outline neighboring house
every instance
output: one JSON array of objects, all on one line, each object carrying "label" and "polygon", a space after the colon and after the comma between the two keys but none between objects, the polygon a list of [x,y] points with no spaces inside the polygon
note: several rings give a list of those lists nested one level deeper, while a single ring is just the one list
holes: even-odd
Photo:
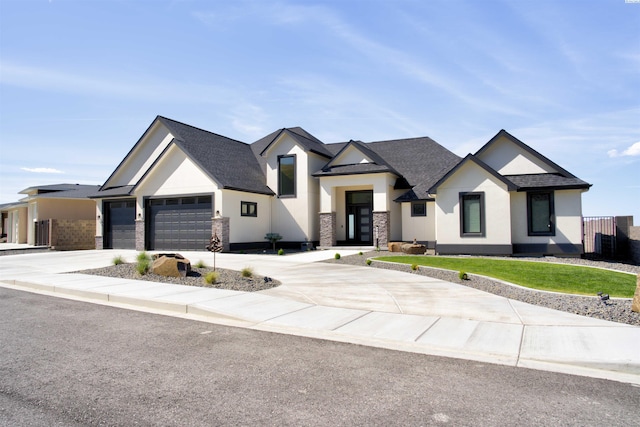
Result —
[{"label": "neighboring house", "polygon": [[19,192],[27,196],[17,203],[1,206],[3,229],[7,229],[7,243],[24,243],[32,245],[47,246],[62,250],[79,249],[88,249],[94,247],[95,213],[95,203],[87,197],[98,190],[100,186],[73,184],[56,184],[30,187]]},{"label": "neighboring house", "polygon": [[281,128],[250,145],[159,116],[153,122],[96,194],[92,195],[97,204],[96,247],[159,250],[204,250],[212,234],[218,234],[226,251],[265,246],[267,233],[279,233],[283,239],[278,243],[284,247],[309,242],[325,247],[340,245],[375,246],[385,247],[391,241],[419,241],[443,253],[515,254],[519,253],[579,255],[582,247],[581,224],[581,193],[590,186],[502,130],[478,152],[462,159],[427,137],[365,143],[360,141],[325,144],[301,128]]},{"label": "neighboring house", "polygon": [[12,243],[16,243],[27,244],[27,203],[16,202],[0,205],[0,215],[2,230],[1,234],[3,242]]}]

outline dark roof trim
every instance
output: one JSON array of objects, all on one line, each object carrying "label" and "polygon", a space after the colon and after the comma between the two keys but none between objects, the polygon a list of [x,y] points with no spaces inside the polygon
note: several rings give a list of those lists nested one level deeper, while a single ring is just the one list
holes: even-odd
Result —
[{"label": "dark roof trim", "polygon": [[431,194],[437,194],[437,189],[441,184],[447,180],[465,164],[469,162],[473,162],[474,163],[506,185],[509,192],[510,191],[516,190],[519,188],[517,186],[506,178],[490,167],[485,163],[471,154],[469,154],[455,166],[451,169],[439,180],[431,187],[429,188],[428,193]]},{"label": "dark roof trim", "polygon": [[347,172],[345,173],[341,172],[322,172],[322,171],[312,174],[313,177],[317,177],[338,176],[361,175],[370,174],[393,173],[395,173],[391,170],[378,170],[374,171],[369,171]]},{"label": "dark roof trim", "polygon": [[267,191],[261,192],[256,190],[252,190],[246,189],[230,186],[225,186],[221,188],[225,190],[230,190],[242,192],[247,193],[258,194],[270,196],[275,196],[275,193],[272,191]]},{"label": "dark roof trim", "polygon": [[[282,134],[286,133],[302,146],[305,151],[309,151],[319,155],[323,157],[330,158],[333,156],[327,151],[324,152],[313,148],[312,145],[323,144],[321,142],[313,140],[305,136],[298,133],[291,129],[285,128],[281,128],[263,150],[260,153],[261,156],[270,149],[273,144],[279,139]],[[309,143],[305,142],[309,140]]]},{"label": "dark roof trim", "polygon": [[160,122],[161,115],[156,117],[138,140],[114,170],[101,187],[100,190],[104,190],[106,185],[111,179],[119,170],[137,148],[151,131],[151,130],[156,124]]},{"label": "dark roof trim", "polygon": [[93,199],[111,198],[122,197],[126,197],[130,196],[134,186],[130,185],[115,187],[104,189],[99,190],[98,192],[88,196],[88,198]]},{"label": "dark roof trim", "polygon": [[505,137],[518,146],[554,169],[565,177],[576,178],[575,176],[560,166],[543,155],[515,137],[502,128],[500,131],[475,153],[475,156],[480,156],[501,137]]},{"label": "dark roof trim", "polygon": [[588,189],[593,185],[589,184],[577,184],[573,185],[544,186],[524,187],[518,187],[517,191],[520,192],[538,191],[561,190],[587,189]]},{"label": "dark roof trim", "polygon": [[[373,164],[388,168],[388,171],[393,173],[402,178],[402,174],[400,173],[391,166],[377,153],[367,146],[367,144],[359,141],[350,140],[347,144],[342,147],[322,169],[324,173],[317,176],[325,176],[331,174],[332,163],[344,152],[350,147],[353,147],[367,157],[372,160]],[[357,172],[353,173],[337,173],[334,175],[346,175],[366,173],[368,172]],[[347,165],[336,165],[339,166],[349,166]]]}]

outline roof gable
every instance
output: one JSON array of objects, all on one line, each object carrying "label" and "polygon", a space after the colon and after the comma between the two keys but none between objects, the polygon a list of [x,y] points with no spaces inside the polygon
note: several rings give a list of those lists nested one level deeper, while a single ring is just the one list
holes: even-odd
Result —
[{"label": "roof gable", "polygon": [[501,130],[480,149],[476,152],[475,156],[483,161],[502,175],[542,174],[547,173],[558,174],[565,177],[575,178],[576,177],[552,161],[504,130]]},{"label": "roof gable", "polygon": [[180,148],[188,158],[222,188],[266,194],[274,194],[267,186],[265,177],[248,144],[235,140],[164,117],[158,116],[100,190],[106,195],[106,191],[121,188],[116,192],[129,194],[163,157],[173,144]]},{"label": "roof gable", "polygon": [[300,127],[295,127],[293,128],[284,128],[274,132],[259,140],[253,143],[254,151],[261,156],[278,144],[282,140],[284,136],[290,136],[297,144],[301,146],[304,151],[309,152],[309,151],[327,158],[332,158],[332,153],[327,150],[324,143],[323,143]]},{"label": "roof gable", "polygon": [[101,190],[118,187],[135,185],[168,146],[175,137],[167,126],[162,121],[160,116],[157,116],[151,124],[127,154],[101,187]]},{"label": "roof gable", "polygon": [[429,194],[437,194],[437,189],[459,171],[464,165],[472,164],[478,167],[505,185],[508,191],[517,190],[517,186],[512,182],[503,176],[472,154],[469,154],[449,171],[432,186],[428,190]]}]

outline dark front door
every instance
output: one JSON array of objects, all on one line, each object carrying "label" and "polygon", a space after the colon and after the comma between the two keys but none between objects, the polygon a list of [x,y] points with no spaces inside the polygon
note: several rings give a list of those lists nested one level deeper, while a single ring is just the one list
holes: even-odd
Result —
[{"label": "dark front door", "polygon": [[346,237],[347,243],[357,245],[371,245],[373,242],[373,218],[372,214],[373,208],[373,191],[354,191],[346,193],[347,236]]}]

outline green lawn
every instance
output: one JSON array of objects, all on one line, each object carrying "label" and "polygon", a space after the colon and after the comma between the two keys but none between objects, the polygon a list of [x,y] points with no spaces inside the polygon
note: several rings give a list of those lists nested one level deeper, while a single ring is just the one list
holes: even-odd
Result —
[{"label": "green lawn", "polygon": [[388,256],[375,258],[376,260],[433,267],[487,276],[503,280],[526,287],[542,290],[595,296],[600,291],[614,297],[632,298],[636,287],[636,279],[635,275],[594,268],[552,263],[482,258],[458,258],[431,256]]}]

